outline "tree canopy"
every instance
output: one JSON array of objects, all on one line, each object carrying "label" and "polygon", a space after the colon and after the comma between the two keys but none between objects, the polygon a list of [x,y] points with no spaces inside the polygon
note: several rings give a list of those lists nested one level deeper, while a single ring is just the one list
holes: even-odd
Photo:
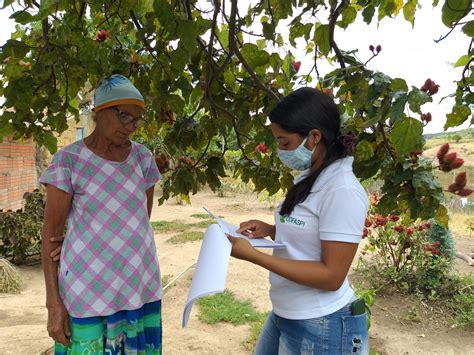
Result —
[{"label": "tree canopy", "polygon": [[[53,152],[57,149],[55,134],[67,129],[67,119],[91,108],[90,94],[100,79],[114,73],[120,73],[130,78],[145,97],[147,124],[138,134],[146,141],[154,140],[172,164],[163,184],[163,201],[173,195],[189,196],[205,183],[215,190],[226,172],[226,150],[237,150],[241,153],[232,161],[231,171],[245,182],[252,181],[257,191],[266,190],[272,194],[291,185],[294,175],[278,161],[274,140],[266,123],[268,114],[280,98],[302,85],[314,86],[335,97],[342,115],[344,132],[355,148],[355,172],[360,179],[378,178],[383,181],[383,196],[378,206],[381,212],[404,211],[411,219],[435,217],[447,226],[447,211],[443,204],[443,192],[432,171],[432,162],[416,153],[423,148],[423,127],[432,117],[421,108],[439,91],[436,83],[428,79],[422,87],[409,87],[405,79],[392,77],[370,69],[370,61],[363,62],[357,57],[357,48],[340,48],[335,31],[337,27],[348,30],[358,17],[369,23],[388,17],[397,17],[414,25],[416,12],[422,2],[415,0],[254,0],[244,13],[236,1],[154,0],[26,0],[20,1],[4,0],[2,8],[13,5],[17,28],[0,52],[1,95],[5,97],[0,118],[0,136],[30,137]],[[453,95],[455,101],[444,128],[459,126],[470,117],[474,102],[473,40],[474,26],[471,0],[433,0],[432,7],[441,6],[447,42],[451,31],[462,31],[466,37],[466,54],[459,58],[453,58],[454,65],[463,68]],[[290,52],[297,42],[304,43],[304,50],[314,63],[310,72],[300,73],[300,64]],[[324,61],[334,64],[335,70],[321,74],[318,65]],[[371,48],[374,57],[380,52],[380,47]],[[286,27],[287,36],[282,33],[281,26]]]}]

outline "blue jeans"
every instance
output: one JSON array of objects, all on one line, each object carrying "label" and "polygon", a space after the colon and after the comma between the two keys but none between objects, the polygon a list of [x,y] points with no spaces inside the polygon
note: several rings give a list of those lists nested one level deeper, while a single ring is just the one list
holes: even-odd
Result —
[{"label": "blue jeans", "polygon": [[307,355],[311,354],[318,355],[326,354],[330,355],[347,354],[369,354],[368,333],[368,327],[366,313],[359,315],[351,316],[350,304],[333,313],[319,318],[299,320],[293,320],[282,318],[271,312],[264,325],[258,339],[254,355]]}]

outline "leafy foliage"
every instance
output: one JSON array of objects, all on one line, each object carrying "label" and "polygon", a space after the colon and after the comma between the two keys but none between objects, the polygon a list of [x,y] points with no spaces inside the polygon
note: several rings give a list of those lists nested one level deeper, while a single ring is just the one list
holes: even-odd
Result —
[{"label": "leafy foliage", "polygon": [[[348,29],[359,16],[367,23],[400,16],[413,25],[420,1],[299,1],[265,0],[253,1],[247,12],[237,5],[237,0],[208,2],[159,0],[58,1],[22,1],[4,0],[3,7],[11,4],[18,10],[12,16],[19,25],[0,53],[1,94],[5,97],[0,118],[0,137],[11,134],[16,138],[30,136],[54,153],[57,144],[54,133],[65,131],[68,117],[78,118],[80,113],[90,108],[90,92],[101,78],[116,72],[130,77],[146,99],[148,124],[138,133],[172,161],[170,172],[164,177],[162,202],[173,195],[186,199],[206,183],[214,190],[220,187],[226,166],[225,152],[229,149],[240,151],[240,157],[229,162],[232,173],[247,183],[251,181],[257,192],[267,190],[270,195],[289,187],[294,179],[289,170],[280,164],[271,132],[265,124],[269,112],[279,99],[300,85],[312,85],[334,95],[344,119],[344,132],[354,132],[357,136],[355,168],[359,177],[365,179],[376,176],[384,182],[385,201],[380,207],[407,211],[411,219],[434,217],[446,225],[447,217],[434,176],[424,168],[414,170],[405,163],[411,151],[423,148],[422,127],[427,121],[421,108],[437,93],[437,85],[430,79],[428,86],[409,88],[405,80],[369,69],[369,61],[382,52],[381,45],[370,49],[373,55],[367,62],[359,59],[357,49],[339,48],[335,28]],[[446,128],[459,126],[470,117],[474,97],[472,86],[474,81],[472,37],[474,29],[469,0],[451,0],[443,5],[433,1],[433,6],[442,6],[442,19],[448,31],[459,25],[466,36],[467,54],[453,60],[455,66],[464,68],[454,95],[455,103],[446,123]],[[309,73],[300,72],[300,61],[291,54],[291,47],[302,45],[315,64]],[[322,61],[330,62],[336,69],[321,76],[317,65]],[[260,143],[269,149],[265,152],[254,150]],[[288,27],[288,39],[283,35],[282,26]]]},{"label": "leafy foliage", "polygon": [[39,253],[41,248],[41,231],[43,219],[43,214],[45,203],[43,194],[37,190],[33,192],[23,194],[26,201],[24,208],[16,211],[0,211],[0,255],[16,264],[20,264],[26,261],[27,257]]}]

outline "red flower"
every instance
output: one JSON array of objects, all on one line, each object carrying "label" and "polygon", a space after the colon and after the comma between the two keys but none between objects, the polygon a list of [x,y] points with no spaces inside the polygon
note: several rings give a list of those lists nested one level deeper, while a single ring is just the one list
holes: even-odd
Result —
[{"label": "red flower", "polygon": [[473,190],[468,188],[464,188],[460,190],[459,190],[457,194],[462,197],[466,197],[470,195],[471,193],[472,195]]},{"label": "red flower", "polygon": [[457,158],[457,154],[456,152],[452,152],[445,155],[443,160],[444,162],[445,163],[450,164]]},{"label": "red flower", "polygon": [[461,188],[463,188],[466,186],[467,182],[467,176],[466,172],[462,172],[458,174],[457,175],[455,178],[455,184]]},{"label": "red flower", "polygon": [[364,228],[363,231],[362,239],[363,237],[363,239],[367,237],[369,232],[367,228]]},{"label": "red flower", "polygon": [[254,150],[255,152],[259,152],[263,154],[267,153],[269,150],[269,149],[265,144],[261,143],[257,145]]},{"label": "red flower", "polygon": [[301,64],[301,61],[293,61],[292,64],[293,67],[296,72],[298,72],[300,68]]},{"label": "red flower", "polygon": [[364,223],[367,228],[372,226],[372,222],[370,220],[366,219],[365,218],[365,223]]},{"label": "red flower", "polygon": [[331,96],[335,95],[334,94],[333,89],[331,88],[326,88],[322,90],[324,94]]},{"label": "red flower", "polygon": [[408,227],[406,230],[407,237],[408,236],[410,236],[414,233],[414,229],[412,227]]},{"label": "red flower", "polygon": [[384,217],[379,215],[379,216],[376,217],[375,225],[378,226],[385,226],[387,224],[388,220],[388,218]]},{"label": "red flower", "polygon": [[423,153],[423,151],[421,150],[417,150],[410,152],[410,156],[413,158],[415,158]]},{"label": "red flower", "polygon": [[420,89],[420,90],[425,92],[429,95],[431,96],[437,93],[439,89],[440,86],[430,79],[427,79],[424,84]]},{"label": "red flower", "polygon": [[430,112],[425,113],[421,114],[421,120],[427,122],[427,123],[431,121],[432,120],[432,116]]},{"label": "red flower", "polygon": [[449,150],[449,145],[448,143],[444,143],[439,149],[437,153],[437,158],[441,161],[442,161],[444,157],[447,153]]},{"label": "red flower", "polygon": [[398,221],[400,218],[398,215],[393,215],[393,214],[389,216],[390,220],[394,222]]},{"label": "red flower", "polygon": [[398,232],[398,233],[402,233],[404,231],[404,227],[400,225],[398,225],[394,227],[394,230]]},{"label": "red flower", "polygon": [[455,193],[461,188],[455,183],[453,183],[448,186],[448,191],[451,193]]},{"label": "red flower", "polygon": [[455,169],[460,167],[464,164],[464,160],[462,158],[458,158],[454,159],[450,165],[451,170],[452,169]]},{"label": "red flower", "polygon": [[109,36],[109,31],[104,29],[100,29],[102,30],[97,31],[96,36],[96,41],[101,42],[105,41]]}]

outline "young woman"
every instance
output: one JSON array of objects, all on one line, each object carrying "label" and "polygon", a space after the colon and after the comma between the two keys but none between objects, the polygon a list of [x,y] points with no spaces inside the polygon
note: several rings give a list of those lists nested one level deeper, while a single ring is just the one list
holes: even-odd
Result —
[{"label": "young woman", "polygon": [[337,106],[330,97],[313,88],[301,88],[288,95],[271,111],[270,118],[272,131],[278,144],[278,153],[282,163],[293,169],[302,171],[275,212],[275,226],[256,220],[252,220],[241,223],[239,231],[253,238],[270,236],[274,240],[285,244],[287,248],[274,250],[273,255],[260,252],[243,239],[228,237],[232,244],[232,256],[249,261],[270,271],[270,295],[273,308],[260,334],[255,351],[255,355],[296,354],[368,354],[368,331],[364,303],[357,299],[347,280],[347,275],[360,241],[368,208],[367,194],[352,171],[353,158],[348,156],[346,149],[341,141],[340,118]]}]

